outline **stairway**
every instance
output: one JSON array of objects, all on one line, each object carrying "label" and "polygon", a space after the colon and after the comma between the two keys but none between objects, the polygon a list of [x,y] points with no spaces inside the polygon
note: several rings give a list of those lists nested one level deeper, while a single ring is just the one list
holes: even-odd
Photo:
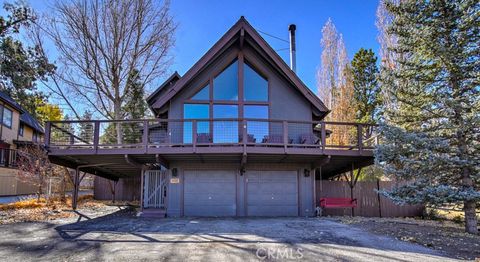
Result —
[{"label": "stairway", "polygon": [[144,209],[140,216],[142,217],[153,218],[165,218],[166,216],[166,210],[162,208],[146,208],[148,209]]}]

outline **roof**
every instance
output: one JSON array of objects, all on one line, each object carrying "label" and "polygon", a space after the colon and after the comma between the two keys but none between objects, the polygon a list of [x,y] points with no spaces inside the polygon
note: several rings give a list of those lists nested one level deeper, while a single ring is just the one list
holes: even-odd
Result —
[{"label": "roof", "polygon": [[[313,93],[290,68],[285,62],[248,22],[243,16],[212,46],[212,47],[207,53],[188,70],[183,77],[179,78],[173,85],[154,101],[150,101],[149,103],[152,108],[161,108],[166,104],[202,70],[229,46],[235,43],[236,37],[244,37],[245,33],[249,35],[255,44],[259,47],[260,51],[264,52],[272,63],[294,87],[296,87],[305,98],[324,116],[330,111],[317,96]],[[154,98],[154,94],[160,92],[158,91],[164,88],[160,87],[148,98],[150,99]]]},{"label": "roof", "polygon": [[21,106],[12,98],[9,95],[2,91],[0,91],[0,100],[7,104],[11,107],[19,111],[20,115],[20,121],[27,125],[31,127],[35,130],[41,133],[44,133],[44,129],[37,119],[36,119]]},{"label": "roof", "polygon": [[39,123],[37,119],[32,116],[32,115],[25,111],[24,113],[20,115],[20,121],[27,125],[31,127],[35,130],[41,133],[44,133],[44,129],[42,125]]},{"label": "roof", "polygon": [[[157,88],[153,93],[148,96],[146,100],[149,106],[151,106],[154,101],[155,103],[155,98],[159,96],[162,93],[164,93],[174,86],[172,85],[175,84],[181,77],[177,71],[175,71],[168,79],[164,81],[164,83]],[[151,108],[152,110],[153,112],[153,108]]]},{"label": "roof", "polygon": [[0,100],[7,104],[11,107],[15,109],[21,113],[25,112],[25,111],[16,101],[12,99],[9,95],[2,91],[0,91]]}]

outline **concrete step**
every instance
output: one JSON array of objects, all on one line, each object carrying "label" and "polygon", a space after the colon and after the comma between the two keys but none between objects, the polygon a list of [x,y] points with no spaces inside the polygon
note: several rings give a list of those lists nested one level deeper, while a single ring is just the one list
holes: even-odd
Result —
[{"label": "concrete step", "polygon": [[166,210],[164,209],[144,209],[143,212],[142,211],[140,215],[141,217],[158,218],[162,218],[166,217]]}]

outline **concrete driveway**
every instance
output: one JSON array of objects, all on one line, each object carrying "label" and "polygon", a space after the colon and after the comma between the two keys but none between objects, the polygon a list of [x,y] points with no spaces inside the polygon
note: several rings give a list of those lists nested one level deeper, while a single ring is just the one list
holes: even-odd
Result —
[{"label": "concrete driveway", "polygon": [[52,223],[20,223],[0,226],[0,260],[31,261],[135,261],[139,260],[206,261],[260,261],[291,260],[324,261],[443,261],[448,260],[442,254],[424,247],[404,242],[387,237],[375,235],[328,219],[308,218],[275,218],[169,219],[137,218],[131,210],[126,209],[102,217],[92,218],[85,218],[81,221],[65,220]]}]

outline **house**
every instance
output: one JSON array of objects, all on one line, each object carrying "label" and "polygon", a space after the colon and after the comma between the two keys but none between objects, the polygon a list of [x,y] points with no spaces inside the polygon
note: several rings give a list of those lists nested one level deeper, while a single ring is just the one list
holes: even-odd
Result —
[{"label": "house", "polygon": [[[182,76],[176,72],[146,100],[155,115],[155,119],[109,121],[105,120],[69,121],[48,122],[46,140],[51,161],[77,170],[76,181],[80,181],[79,171],[91,173],[110,181],[103,190],[115,190],[116,184],[123,184],[122,194],[138,194],[144,214],[165,214],[171,217],[194,216],[313,216],[316,204],[315,179],[325,178],[373,163],[373,126],[364,124],[324,122],[329,110],[322,102],[299,78],[248,22],[242,16],[213,47]],[[105,130],[115,130],[114,134]]]},{"label": "house", "polygon": [[0,127],[0,196],[31,194],[37,189],[25,182],[18,181],[16,178],[16,167],[17,149],[25,146],[39,143],[43,141],[44,130],[40,123],[7,94],[0,90],[0,118],[1,122]]}]

